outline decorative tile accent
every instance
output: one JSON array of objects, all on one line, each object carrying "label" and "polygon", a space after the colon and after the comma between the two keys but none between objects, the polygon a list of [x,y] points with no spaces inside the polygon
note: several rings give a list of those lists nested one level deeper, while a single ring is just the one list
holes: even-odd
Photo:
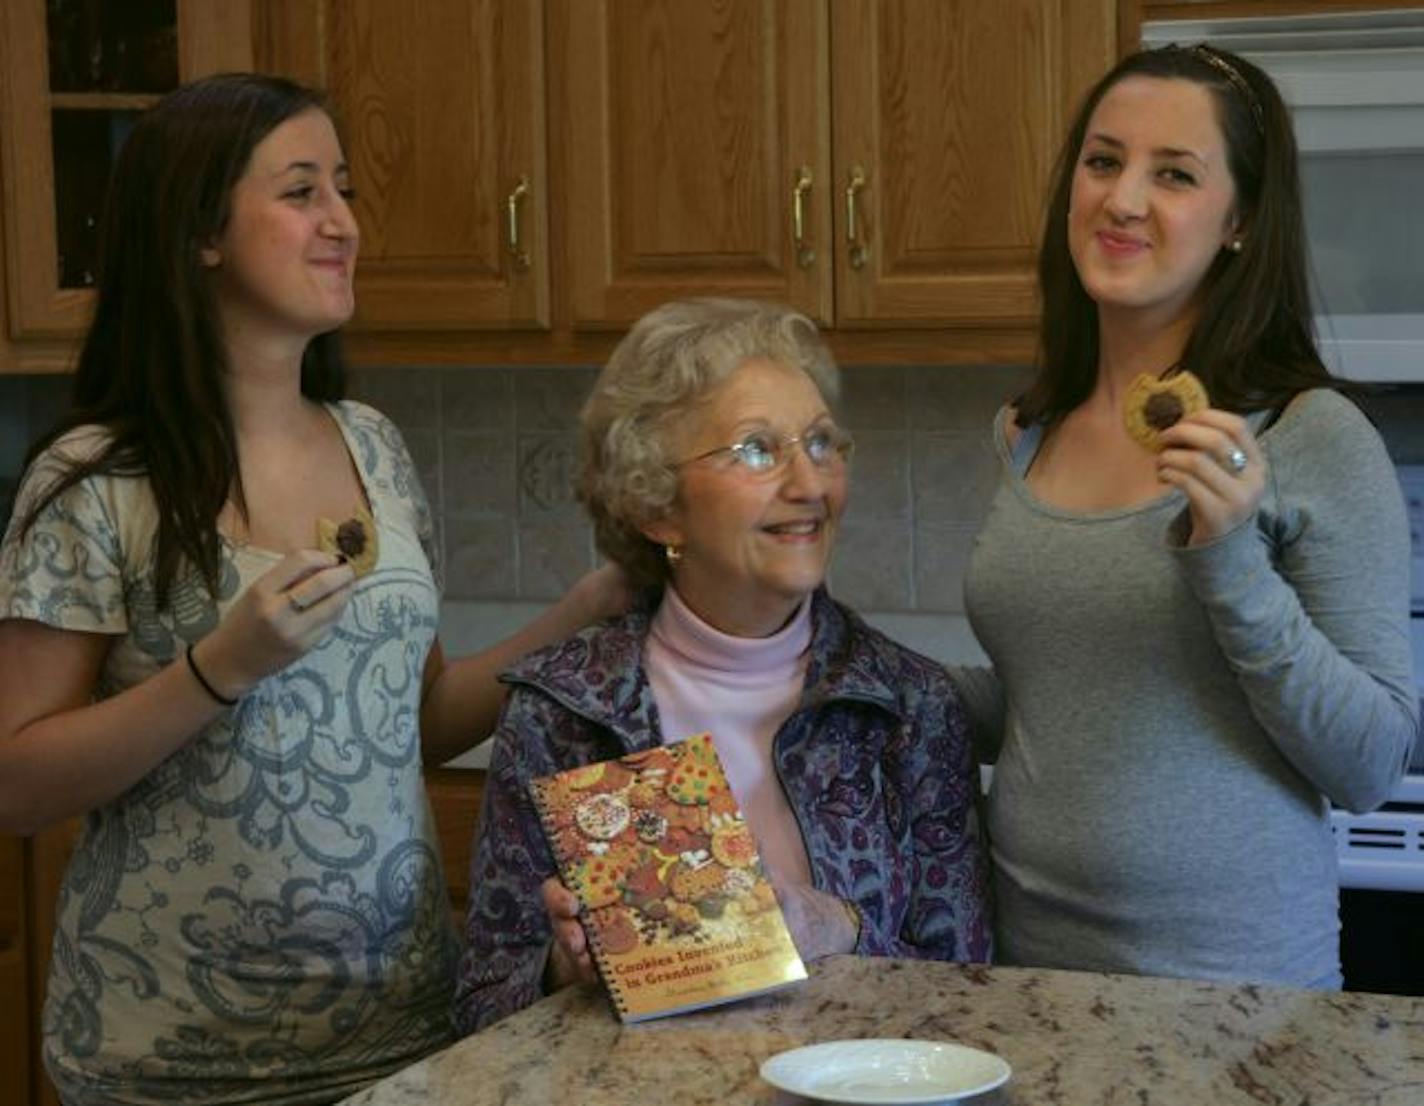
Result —
[{"label": "decorative tile accent", "polygon": [[442,481],[444,510],[452,515],[479,511],[514,515],[517,503],[515,481],[516,472],[514,438],[511,433],[468,433],[447,431],[442,438]]},{"label": "decorative tile accent", "polygon": [[911,608],[911,545],[884,525],[842,523],[829,574],[831,592],[837,599],[860,611],[899,611]]},{"label": "decorative tile accent", "polygon": [[516,549],[513,519],[501,516],[475,517],[447,516],[444,521],[446,597],[454,599],[506,598],[516,594]]},{"label": "decorative tile accent", "polygon": [[574,582],[594,565],[591,525],[577,522],[552,521],[547,523],[520,524],[518,528],[519,573],[518,596],[522,599],[554,600],[563,595]]},{"label": "decorative tile accent", "polygon": [[583,511],[576,498],[575,485],[578,468],[578,440],[571,435],[553,434],[521,434],[518,443],[518,460],[519,514],[522,519],[552,515],[584,519]]}]

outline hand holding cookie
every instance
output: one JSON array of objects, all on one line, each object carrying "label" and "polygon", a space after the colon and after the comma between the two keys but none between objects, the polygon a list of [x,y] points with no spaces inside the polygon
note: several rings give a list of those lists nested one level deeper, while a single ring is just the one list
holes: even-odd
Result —
[{"label": "hand holding cookie", "polygon": [[379,545],[376,525],[369,511],[359,506],[352,517],[339,522],[324,518],[317,519],[317,547],[323,551],[338,556],[351,566],[357,578],[364,576],[375,568],[379,554]]},{"label": "hand holding cookie", "polygon": [[1158,377],[1146,373],[1138,374],[1131,382],[1124,397],[1123,412],[1126,430],[1138,443],[1155,452],[1163,450],[1162,434],[1184,418],[1209,407],[1209,399],[1205,388],[1197,377],[1188,371],[1182,371],[1168,377]]},{"label": "hand holding cookie", "polygon": [[1253,516],[1264,493],[1266,463],[1251,428],[1240,415],[1208,407],[1163,432],[1158,457],[1158,479],[1181,490],[1188,499],[1191,520],[1190,545],[1198,545],[1221,537]]},{"label": "hand holding cookie", "polygon": [[200,668],[222,695],[238,696],[266,676],[286,666],[313,647],[341,615],[350,598],[353,576],[348,567],[318,551],[306,549],[290,553],[245,589],[228,610],[217,627],[198,643]]}]

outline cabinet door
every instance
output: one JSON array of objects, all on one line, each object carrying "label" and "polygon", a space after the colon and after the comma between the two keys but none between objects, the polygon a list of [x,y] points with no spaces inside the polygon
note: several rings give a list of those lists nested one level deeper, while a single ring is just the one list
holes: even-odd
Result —
[{"label": "cabinet door", "polygon": [[1079,96],[1115,61],[1117,0],[955,0],[836,0],[832,5],[833,89],[837,210],[836,312],[838,324],[1022,324],[1036,316],[1035,253],[1052,162]]},{"label": "cabinet door", "polygon": [[[570,313],[575,328],[624,325],[666,299],[695,294],[739,295],[784,300],[821,319],[830,319],[831,280],[826,182],[829,165],[827,19],[824,0],[672,0],[655,4],[628,0],[550,0],[550,26],[558,41],[556,137],[563,158],[568,230]],[[797,246],[793,216],[797,181],[801,180],[801,245]]]},{"label": "cabinet door", "polygon": [[24,841],[20,838],[0,835],[0,1103],[30,1102],[30,1055],[31,1037],[24,885]]},{"label": "cabinet door", "polygon": [[470,864],[473,852],[474,836],[478,827],[486,772],[474,769],[432,768],[425,771],[425,780],[438,835],[452,918],[457,932],[463,933],[471,882]]},{"label": "cabinet door", "polygon": [[0,168],[3,172],[6,238],[6,281],[11,335],[17,338],[73,335],[84,329],[92,306],[97,224],[110,165],[134,117],[178,81],[225,69],[252,68],[251,10],[249,0],[155,0],[125,6],[86,4],[73,0],[6,0],[0,9]]},{"label": "cabinet door", "polygon": [[323,80],[344,133],[362,238],[357,274],[357,330],[548,326],[547,182],[545,164],[543,7],[533,0],[423,0],[418,6],[378,0],[326,0],[320,22]]},{"label": "cabinet door", "polygon": [[27,871],[28,912],[27,923],[30,936],[29,974],[31,1023],[32,1065],[35,1087],[34,1106],[60,1106],[58,1097],[44,1069],[41,1057],[42,1037],[40,1024],[53,946],[53,938],[58,912],[58,897],[69,862],[82,830],[83,819],[75,817],[37,833],[29,839]]}]

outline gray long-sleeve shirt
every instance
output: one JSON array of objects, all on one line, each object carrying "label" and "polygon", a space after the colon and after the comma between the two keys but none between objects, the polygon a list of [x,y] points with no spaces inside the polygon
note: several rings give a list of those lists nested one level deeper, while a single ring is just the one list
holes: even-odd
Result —
[{"label": "gray long-sleeve shirt", "polygon": [[966,610],[994,669],[956,672],[986,761],[997,761],[988,805],[999,949],[1005,962],[1326,987],[1339,984],[1337,868],[1326,799],[1356,811],[1380,804],[1402,773],[1419,722],[1408,635],[1408,529],[1397,479],[1379,437],[1356,406],[1332,391],[1300,395],[1259,439],[1270,470],[1256,518],[1207,545],[1185,547],[1185,497],[1175,491],[1134,507],[1087,515],[1056,509],[1034,498],[1006,444],[1004,412],[994,430],[1005,469],[966,576]]}]

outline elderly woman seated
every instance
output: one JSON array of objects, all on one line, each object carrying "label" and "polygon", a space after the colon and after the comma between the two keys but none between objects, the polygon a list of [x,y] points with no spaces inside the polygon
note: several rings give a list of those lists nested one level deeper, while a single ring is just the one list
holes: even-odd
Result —
[{"label": "elderly woman seated", "polygon": [[710,732],[804,960],[836,953],[983,961],[991,949],[966,723],[942,667],[888,640],[826,594],[823,582],[846,497],[851,440],[831,414],[840,381],[813,323],[787,308],[729,299],[670,303],[644,317],[614,351],[582,413],[584,453],[580,487],[603,551],[645,595],[628,613],[524,659],[503,676],[512,688],[496,733],[472,873],[473,887],[457,1001],[458,1022],[469,1033],[593,973],[573,894],[560,885],[527,788],[535,777]]}]

